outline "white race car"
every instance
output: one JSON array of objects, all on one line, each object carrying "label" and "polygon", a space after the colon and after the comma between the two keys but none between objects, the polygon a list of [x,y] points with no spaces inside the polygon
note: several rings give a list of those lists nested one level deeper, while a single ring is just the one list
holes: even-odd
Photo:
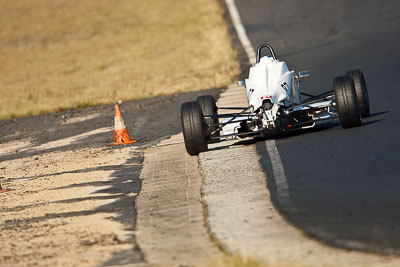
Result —
[{"label": "white race car", "polygon": [[[217,107],[213,96],[207,95],[198,97],[196,101],[183,103],[181,107],[181,117],[182,127],[186,149],[190,155],[195,155],[208,150],[208,144],[236,137],[262,136],[273,137],[289,131],[314,127],[321,122],[334,119],[338,117],[343,128],[357,127],[361,125],[361,117],[365,118],[370,115],[370,109],[368,95],[365,80],[363,74],[360,70],[353,70],[346,72],[346,75],[335,78],[333,84],[333,90],[314,96],[300,91],[299,83],[302,78],[309,76],[309,71],[301,71],[298,75],[293,71],[289,70],[285,62],[278,60],[272,47],[268,43],[258,46],[256,64],[250,68],[248,80],[238,82],[238,86],[245,86],[247,93],[248,107]],[[218,114],[218,109],[242,110],[238,113]],[[261,57],[262,48],[268,48],[271,55]],[[301,95],[306,96],[305,100],[301,100]],[[224,119],[221,123],[219,119]]]}]

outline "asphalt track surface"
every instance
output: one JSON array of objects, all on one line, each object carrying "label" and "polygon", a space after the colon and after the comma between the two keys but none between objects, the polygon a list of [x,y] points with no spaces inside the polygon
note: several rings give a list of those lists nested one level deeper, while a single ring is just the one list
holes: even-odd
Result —
[{"label": "asphalt track surface", "polygon": [[321,93],[332,89],[333,78],[344,75],[347,70],[360,68],[363,72],[366,78],[371,107],[371,116],[363,121],[361,127],[343,130],[337,120],[317,129],[290,134],[276,140],[276,146],[281,158],[290,195],[290,202],[279,202],[279,186],[275,182],[271,164],[265,141],[257,141],[257,150],[262,155],[261,163],[267,174],[268,183],[274,203],[282,214],[291,222],[309,235],[330,245],[379,253],[400,254],[400,114],[400,88],[398,80],[400,67],[400,2],[395,0],[387,1],[282,1],[236,0],[241,20],[255,50],[259,44],[267,42],[273,46],[278,57],[286,62],[290,68],[299,71],[306,69],[311,70],[311,76],[301,83],[302,91],[313,94]]}]

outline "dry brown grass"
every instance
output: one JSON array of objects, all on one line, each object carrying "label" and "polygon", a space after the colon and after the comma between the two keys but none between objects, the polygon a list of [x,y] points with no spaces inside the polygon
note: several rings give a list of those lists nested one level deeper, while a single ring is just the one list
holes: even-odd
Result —
[{"label": "dry brown grass", "polygon": [[211,262],[212,263],[208,266],[211,267],[299,267],[302,266],[294,263],[290,263],[275,264],[277,263],[269,264],[265,263],[260,260],[240,255],[236,255],[228,256],[228,255],[220,257]]},{"label": "dry brown grass", "polygon": [[209,266],[210,267],[269,267],[261,262],[261,261],[240,256],[236,255],[234,256],[224,256],[217,259],[212,262]]},{"label": "dry brown grass", "polygon": [[98,0],[94,1],[62,0],[0,0],[0,119],[18,116],[33,115],[63,109],[115,102],[121,100],[144,98],[159,95],[224,86],[232,82],[240,70],[235,58],[235,53],[231,47],[222,8],[217,0],[162,0],[154,1],[132,0]]}]

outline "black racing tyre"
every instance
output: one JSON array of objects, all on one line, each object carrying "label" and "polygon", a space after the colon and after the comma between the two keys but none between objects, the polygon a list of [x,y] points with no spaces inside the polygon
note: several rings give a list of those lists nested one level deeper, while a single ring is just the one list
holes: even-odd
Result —
[{"label": "black racing tyre", "polygon": [[186,102],[181,105],[181,119],[182,127],[184,138],[185,146],[188,153],[193,156],[208,150],[208,147],[206,139],[206,129],[203,115],[201,107],[198,102]]},{"label": "black racing tyre", "polygon": [[352,79],[348,76],[342,76],[334,79],[333,85],[336,104],[339,116],[340,121],[343,128],[347,128],[356,127],[361,125],[361,121],[360,116],[361,118],[360,110],[355,90],[354,85]]},{"label": "black racing tyre", "polygon": [[361,115],[362,119],[370,116],[370,107],[369,100],[366,83],[364,77],[363,73],[359,70],[357,69],[357,70],[346,71],[346,75],[351,77],[353,80],[356,93],[360,108]]},{"label": "black racing tyre", "polygon": [[[218,110],[214,97],[211,95],[205,95],[203,96],[198,96],[196,100],[200,105],[202,109],[204,115],[216,115],[218,114]],[[206,137],[219,137],[221,132],[217,132],[213,134],[210,134],[218,128],[216,127],[208,127],[206,131]],[[204,122],[208,125],[214,125],[219,123],[217,118],[206,118]],[[215,143],[219,141],[219,139],[208,139],[207,142],[210,143]]]}]

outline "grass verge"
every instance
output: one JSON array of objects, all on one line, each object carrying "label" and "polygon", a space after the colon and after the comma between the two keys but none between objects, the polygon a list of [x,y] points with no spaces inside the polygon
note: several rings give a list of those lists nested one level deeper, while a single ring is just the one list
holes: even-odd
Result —
[{"label": "grass verge", "polygon": [[235,52],[231,46],[226,23],[223,18],[223,10],[218,0],[165,0],[161,1],[115,0],[82,1],[74,0],[24,0],[14,1],[0,0],[0,66],[0,119],[38,114],[77,107],[110,103],[120,100],[127,100],[225,86],[232,82],[239,70]]},{"label": "grass verge", "polygon": [[259,260],[252,258],[239,255],[234,255],[230,256],[226,255],[218,258],[214,260],[210,263],[209,267],[290,267],[300,267],[300,265],[294,264],[267,264]]}]

